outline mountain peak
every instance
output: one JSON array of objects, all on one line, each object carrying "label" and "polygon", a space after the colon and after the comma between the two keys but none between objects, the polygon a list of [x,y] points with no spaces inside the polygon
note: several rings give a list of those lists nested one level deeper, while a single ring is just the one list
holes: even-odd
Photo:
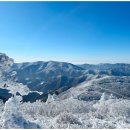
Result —
[{"label": "mountain peak", "polygon": [[6,68],[7,68],[13,65],[14,61],[13,59],[8,57],[5,53],[0,53],[0,68],[3,68],[1,69]]}]

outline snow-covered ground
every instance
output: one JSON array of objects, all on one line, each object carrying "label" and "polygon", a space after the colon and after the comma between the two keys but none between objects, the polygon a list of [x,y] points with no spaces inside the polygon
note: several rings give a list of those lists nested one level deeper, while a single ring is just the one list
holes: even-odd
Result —
[{"label": "snow-covered ground", "polygon": [[0,79],[0,88],[6,89],[10,91],[10,93],[14,93],[18,92],[22,95],[27,95],[29,92],[30,91],[28,87],[27,86],[22,84],[23,83],[18,83],[8,80],[4,81]]},{"label": "snow-covered ground", "polygon": [[[11,97],[4,105],[1,101],[0,104],[0,127],[3,128],[42,128],[44,129],[49,128],[47,129],[54,128],[71,128],[75,129],[80,128],[80,129],[85,128],[93,128],[97,129],[98,128],[113,128],[117,129],[122,128],[130,128],[130,101],[129,99],[117,98],[111,94],[109,96],[104,93],[102,93],[102,95],[99,100],[86,101],[75,98],[79,95],[85,92],[86,89],[91,87],[93,84],[93,82],[102,82],[100,81],[105,80],[109,77],[105,77],[98,79],[95,76],[91,81],[85,82],[77,86],[72,88],[65,92],[60,94],[59,96],[53,95],[49,95],[47,102],[45,102],[37,101],[33,103],[27,102],[21,102],[22,98],[19,96],[14,95],[14,97]],[[62,98],[62,97],[66,95],[66,98]]]}]

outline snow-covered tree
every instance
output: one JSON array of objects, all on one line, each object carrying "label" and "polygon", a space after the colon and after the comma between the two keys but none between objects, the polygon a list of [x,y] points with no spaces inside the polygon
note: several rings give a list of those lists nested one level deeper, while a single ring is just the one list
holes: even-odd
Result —
[{"label": "snow-covered tree", "polygon": [[32,128],[38,128],[39,126],[37,124],[33,123],[30,122],[25,120],[22,115],[22,114],[19,110],[20,101],[22,100],[21,96],[17,96],[15,95],[10,98],[9,99],[5,104],[4,109],[4,111],[1,118],[2,120],[2,128],[9,129],[17,128],[17,129]]},{"label": "snow-covered tree", "polygon": [[50,103],[54,101],[56,97],[56,95],[54,95],[48,94],[48,98],[47,99],[46,104]]},{"label": "snow-covered tree", "polygon": [[102,103],[107,100],[107,97],[105,93],[103,93],[100,100],[100,103]]},{"label": "snow-covered tree", "polygon": [[5,104],[4,111],[2,115],[2,128],[8,128],[6,129],[11,128],[24,128],[24,121],[20,112],[19,111],[19,107],[18,109],[19,103],[19,97],[18,99],[15,95],[14,97],[12,96]]}]

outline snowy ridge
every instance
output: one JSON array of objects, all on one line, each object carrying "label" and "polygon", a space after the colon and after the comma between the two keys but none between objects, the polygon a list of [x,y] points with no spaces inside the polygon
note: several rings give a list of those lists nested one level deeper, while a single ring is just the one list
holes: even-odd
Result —
[{"label": "snowy ridge", "polygon": [[87,88],[90,87],[91,87],[92,83],[95,82],[100,81],[100,80],[108,78],[110,76],[105,76],[99,79],[97,79],[97,75],[93,77],[91,78],[93,79],[86,81],[85,81],[82,83],[81,83],[78,85],[74,87],[73,87],[66,91],[60,94],[59,95],[61,99],[62,97],[66,96],[66,94],[70,96],[71,98],[73,96],[75,98],[82,93],[86,92]]}]

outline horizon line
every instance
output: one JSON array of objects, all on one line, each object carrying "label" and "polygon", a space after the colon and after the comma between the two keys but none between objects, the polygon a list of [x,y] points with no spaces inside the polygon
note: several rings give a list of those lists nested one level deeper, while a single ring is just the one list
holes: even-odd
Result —
[{"label": "horizon line", "polygon": [[53,60],[47,60],[43,61],[43,60],[29,61],[24,61],[18,62],[14,60],[14,63],[18,64],[23,63],[30,63],[43,62],[53,62],[66,63],[77,65],[81,65],[86,64],[91,65],[95,65],[108,64],[130,64],[130,63],[126,62],[113,62],[115,63],[111,62],[106,62],[92,63],[85,62],[83,63],[77,63],[65,61]]}]

